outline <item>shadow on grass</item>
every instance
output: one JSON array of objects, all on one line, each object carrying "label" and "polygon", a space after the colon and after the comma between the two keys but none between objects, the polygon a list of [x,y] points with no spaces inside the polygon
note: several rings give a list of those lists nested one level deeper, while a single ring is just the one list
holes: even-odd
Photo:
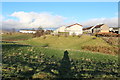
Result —
[{"label": "shadow on grass", "polygon": [[30,47],[32,46],[28,45],[16,44],[16,42],[6,42],[9,44],[3,44],[1,45],[3,49],[6,48],[12,48],[25,47]]},{"label": "shadow on grass", "polygon": [[69,54],[67,50],[66,52],[65,50],[64,55],[61,61],[60,62],[60,66],[58,70],[59,72],[59,76],[57,77],[62,78],[71,78],[72,77],[71,72],[71,64],[68,54]]},{"label": "shadow on grass", "polygon": [[[51,73],[51,74],[56,76],[56,77],[61,79],[66,78],[72,78],[71,65],[71,64],[68,54],[69,54],[68,51],[64,51],[64,55],[62,59],[62,61],[61,59],[58,63],[54,64],[50,63],[52,64],[47,64],[47,65],[43,70],[44,72]],[[56,71],[58,71],[57,75],[56,73],[55,70]],[[59,62],[60,65],[58,65]],[[53,70],[55,71],[50,71]]]},{"label": "shadow on grass", "polygon": [[9,41],[0,41],[0,43],[15,43],[17,42]]}]

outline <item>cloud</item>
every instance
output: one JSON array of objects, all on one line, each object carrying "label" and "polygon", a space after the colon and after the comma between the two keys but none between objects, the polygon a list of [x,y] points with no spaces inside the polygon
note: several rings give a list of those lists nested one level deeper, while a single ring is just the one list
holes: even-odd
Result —
[{"label": "cloud", "polygon": [[2,28],[5,29],[18,28],[23,28],[25,26],[23,25],[19,22],[11,19],[4,21],[2,21]]},{"label": "cloud", "polygon": [[62,16],[57,15],[53,15],[49,13],[43,13],[29,12],[14,12],[14,13],[10,15],[13,17],[15,17],[19,19],[19,21],[17,21],[23,25],[25,26],[23,27],[30,28],[36,28],[40,26],[44,28],[55,28],[64,24],[64,21],[66,18]]},{"label": "cloud", "polygon": [[[17,19],[18,20],[10,19],[6,20],[2,20],[2,25],[0,25],[1,26],[3,27],[1,28],[10,28],[8,29],[13,28],[19,29],[24,28],[38,28],[40,26],[43,28],[55,28],[60,27],[64,25],[68,25],[72,23],[74,23],[72,24],[76,23],[75,21],[65,17],[59,15],[55,15],[48,13],[42,13],[30,12],[26,12],[20,11],[22,12],[15,12],[10,15],[12,17],[16,17]],[[111,27],[117,27],[118,25],[118,18],[116,17],[112,17],[114,18],[98,18],[92,19],[82,22],[79,23],[85,27],[86,26],[90,26],[102,23],[106,24]],[[4,18],[1,14],[0,17],[2,19]]]},{"label": "cloud", "polygon": [[114,18],[97,18],[88,20],[84,22],[82,22],[80,23],[84,26],[92,26],[98,24],[102,24],[100,23],[106,24],[110,27],[118,27],[118,18],[116,17],[112,17]]}]

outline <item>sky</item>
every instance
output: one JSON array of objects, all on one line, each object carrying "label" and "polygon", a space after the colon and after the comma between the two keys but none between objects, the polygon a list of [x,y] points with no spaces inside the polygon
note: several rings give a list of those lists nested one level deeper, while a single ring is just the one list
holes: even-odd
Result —
[{"label": "sky", "polygon": [[119,0],[28,0],[30,1],[26,0],[1,0],[1,2],[119,2]]},{"label": "sky", "polygon": [[36,28],[40,26],[44,28],[57,28],[61,26],[66,25],[66,26],[71,24],[78,23],[82,25],[85,27],[91,26],[102,23],[106,24],[111,27],[117,27],[118,23],[118,3],[116,2],[2,2],[2,14],[0,14],[0,16],[2,23],[2,27],[5,28],[19,28],[17,29],[24,28]]}]

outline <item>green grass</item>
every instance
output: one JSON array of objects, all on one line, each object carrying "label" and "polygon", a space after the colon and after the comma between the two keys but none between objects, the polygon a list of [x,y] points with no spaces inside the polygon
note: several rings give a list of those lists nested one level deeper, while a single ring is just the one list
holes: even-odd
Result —
[{"label": "green grass", "polygon": [[23,40],[32,38],[34,36],[32,34],[28,34],[18,33],[14,33],[10,34],[3,34],[2,37],[3,40],[22,40],[23,38]]},{"label": "green grass", "polygon": [[[61,63],[60,62],[63,58],[64,53],[65,49],[52,48],[46,47],[46,48],[38,46],[21,45],[16,43],[10,44],[7,43],[2,45],[3,67],[3,77],[6,78],[12,78],[12,76],[23,77],[27,78],[32,77],[36,77],[41,79],[42,78],[38,76],[44,74],[47,76],[43,76],[49,78],[49,76],[52,76],[53,79],[55,75],[50,73],[52,69],[56,74],[56,71],[59,75],[59,67]],[[71,72],[73,77],[80,78],[106,78],[106,77],[110,78],[114,78],[118,77],[118,71],[117,73],[118,65],[118,56],[112,55],[103,54],[94,52],[79,50],[78,51],[74,50],[68,50],[68,57],[70,58],[71,64]],[[43,70],[47,69],[47,72]],[[73,68],[76,66],[76,69]],[[44,80],[46,80],[45,78]],[[55,57],[52,57],[53,56]],[[28,73],[29,72],[31,73]],[[32,73],[34,74],[31,74]]]},{"label": "green grass", "polygon": [[[98,52],[110,54],[118,54],[117,49],[118,49],[117,46],[111,45],[102,39],[103,38],[93,36],[83,35],[79,38],[78,36],[73,36],[75,37],[71,36],[66,37],[64,36],[59,36],[61,37],[56,36],[46,35],[46,38],[43,37],[45,36],[40,37],[32,38],[33,35],[31,34],[27,34],[15,33],[11,35],[4,34],[6,35],[3,35],[3,40],[18,40],[27,39],[29,40],[19,41],[18,41],[19,43],[24,44],[35,46],[40,46],[58,49],[64,49],[79,50],[84,50],[82,49],[96,52]],[[103,50],[106,49],[107,49],[107,51]],[[92,50],[95,49],[97,50]],[[89,46],[89,50],[88,48]]]},{"label": "green grass", "polygon": [[[26,45],[12,44],[7,45],[9,44],[3,44],[3,55],[4,53],[7,54],[5,53],[9,54],[18,53],[33,54],[38,54],[39,56],[39,53],[42,53],[49,57],[50,56],[54,55],[55,57],[61,59],[63,57],[64,53],[64,51],[67,49],[62,49],[48,48],[41,47],[37,46],[39,47],[34,46],[36,47],[32,46],[31,47]],[[115,56],[116,55],[112,56],[114,55],[103,54],[96,52],[87,51],[81,50],[78,51],[74,50],[67,50],[69,53],[69,57],[72,59],[78,59],[78,60],[83,58],[90,59],[94,60],[103,61],[110,59],[113,60],[117,60],[118,56],[117,55]]]},{"label": "green grass", "polygon": [[[59,49],[63,49],[78,50],[86,50],[90,51],[99,52],[107,54],[111,54],[115,55],[118,54],[118,47],[113,45],[111,45],[105,41],[100,37],[90,36],[86,35],[82,35],[80,38],[77,36],[73,36],[75,37],[71,36],[66,37],[64,36],[59,36],[61,37],[48,35],[47,35],[45,40],[43,36],[41,37],[34,38],[24,41],[19,42],[19,43],[24,44],[26,44],[34,46],[42,46],[46,47],[44,46],[51,48]],[[89,50],[88,48],[89,46]],[[107,50],[104,50],[105,49]]]},{"label": "green grass", "polygon": [[[56,36],[52,36],[48,35],[46,39],[43,39],[43,37],[36,38],[27,40],[28,41],[21,42],[24,43],[32,45],[41,45],[48,44],[50,48],[51,46],[53,48],[68,49],[77,49],[77,50],[81,49],[82,46],[92,46],[90,45],[95,46],[106,46],[110,47],[110,45],[105,42],[105,41],[100,38],[93,36],[89,36],[83,35],[83,36],[79,38],[76,36],[74,37],[70,36],[66,37],[62,36],[58,37]],[[92,38],[96,38],[97,39],[92,39]]]}]

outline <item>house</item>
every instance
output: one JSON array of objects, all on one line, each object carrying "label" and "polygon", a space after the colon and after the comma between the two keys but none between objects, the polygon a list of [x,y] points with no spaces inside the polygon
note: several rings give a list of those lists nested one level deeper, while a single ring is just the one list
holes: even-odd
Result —
[{"label": "house", "polygon": [[83,33],[82,28],[83,28],[82,25],[81,25],[77,23],[67,26],[63,26],[59,28],[54,31],[54,34],[64,33],[68,33],[70,35],[74,35],[72,34],[77,35],[79,35]]},{"label": "house", "polygon": [[101,33],[106,32],[104,33],[108,32],[109,32],[109,27],[107,25],[103,24],[101,24],[94,26],[94,27],[92,31],[94,33],[96,33],[103,32]]},{"label": "house", "polygon": [[83,28],[83,32],[89,33],[93,33],[104,32],[109,32],[109,27],[107,25],[103,24],[98,24],[100,25],[90,26],[92,27]]},{"label": "house", "polygon": [[109,31],[115,33],[120,34],[120,27],[111,27],[110,26]]},{"label": "house", "polygon": [[65,32],[66,27],[64,26],[63,26],[59,28],[54,31],[55,34],[58,34],[60,32]]},{"label": "house", "polygon": [[93,30],[94,26],[90,26],[92,27],[83,28],[83,32],[88,33],[93,33]]},{"label": "house", "polygon": [[36,30],[19,30],[20,33],[36,33]]}]

